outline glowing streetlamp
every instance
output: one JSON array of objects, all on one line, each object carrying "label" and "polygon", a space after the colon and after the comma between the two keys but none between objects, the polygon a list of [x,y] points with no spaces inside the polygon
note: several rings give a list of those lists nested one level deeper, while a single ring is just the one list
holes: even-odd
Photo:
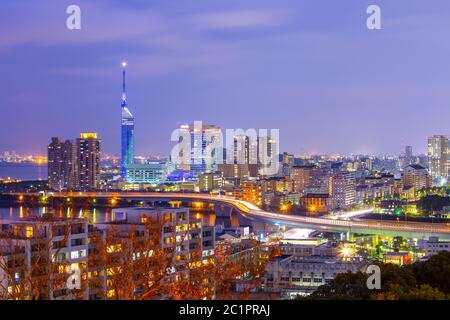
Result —
[{"label": "glowing streetlamp", "polygon": [[346,245],[344,244],[339,250],[339,254],[342,258],[344,260],[348,260],[355,256],[356,252],[356,249],[352,246]]}]

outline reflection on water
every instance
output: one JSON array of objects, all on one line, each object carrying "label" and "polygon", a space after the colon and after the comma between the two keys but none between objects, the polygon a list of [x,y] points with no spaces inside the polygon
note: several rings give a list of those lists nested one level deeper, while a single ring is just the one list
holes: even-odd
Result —
[{"label": "reflection on water", "polygon": [[[116,218],[111,208],[86,208],[64,207],[53,208],[45,207],[36,208],[20,207],[14,207],[4,208],[0,207],[0,219],[17,220],[33,216],[42,216],[47,213],[53,212],[56,216],[69,218],[73,217],[84,218],[88,219],[90,223],[99,223],[112,221]],[[193,218],[202,220],[203,223],[208,225],[223,224],[223,218],[216,218],[215,214],[200,212],[191,212]],[[120,219],[122,217],[116,217]]]},{"label": "reflection on water", "polygon": [[56,209],[45,207],[36,208],[20,207],[11,207],[9,208],[0,208],[0,219],[19,220],[27,217],[36,216],[42,216],[47,213],[52,212],[57,216],[62,218],[65,217],[69,218],[73,217],[84,218],[88,219],[91,223],[104,222],[108,222],[111,215],[111,208],[79,208],[67,207],[63,208],[61,207]]}]

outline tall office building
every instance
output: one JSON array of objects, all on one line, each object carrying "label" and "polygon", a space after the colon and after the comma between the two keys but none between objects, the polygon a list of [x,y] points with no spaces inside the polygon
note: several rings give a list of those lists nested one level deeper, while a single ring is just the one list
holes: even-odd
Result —
[{"label": "tall office building", "polygon": [[79,138],[76,140],[75,153],[75,186],[77,190],[84,191],[93,191],[99,188],[100,172],[100,161],[101,155],[100,140],[97,135],[97,133],[81,133]]},{"label": "tall office building", "polygon": [[435,135],[428,138],[428,159],[429,171],[432,181],[447,179],[448,175],[448,147],[449,141],[447,137],[440,135]]},{"label": "tall office building", "polygon": [[407,165],[412,164],[413,156],[413,150],[412,146],[406,146],[405,149],[405,160],[407,164]]},{"label": "tall office building", "polygon": [[284,152],[282,156],[282,176],[289,176],[291,175],[291,171],[294,165],[294,156],[285,152]]},{"label": "tall office building", "polygon": [[270,136],[259,136],[257,140],[257,153],[259,169],[259,174],[263,176],[272,176],[280,173],[279,170],[280,166],[279,151],[279,143],[277,138]]},{"label": "tall office building", "polygon": [[414,163],[414,159],[412,146],[405,146],[405,148],[404,152],[402,152],[399,158],[400,162],[400,167],[403,171],[409,165],[413,164]]},{"label": "tall office building", "polygon": [[[197,177],[202,173],[209,172],[213,172],[217,170],[217,160],[223,161],[222,144],[219,143],[222,136],[222,131],[220,127],[213,125],[206,125],[196,121],[194,124],[188,125],[182,125],[178,128],[182,131],[186,131],[184,135],[190,136],[190,145],[189,168],[193,176]],[[187,166],[184,162],[182,165]],[[217,145],[217,148],[213,147]],[[222,152],[219,155],[218,152]]]},{"label": "tall office building", "polygon": [[125,71],[126,64],[124,61],[122,64],[123,68],[122,73],[122,94],[121,111],[122,109],[121,118],[121,176],[126,179],[126,169],[128,165],[132,165],[134,162],[134,117],[128,108],[128,104],[126,94],[126,69]]},{"label": "tall office building", "polygon": [[233,153],[232,151],[233,159],[233,164],[242,164],[257,163],[256,151],[252,154],[251,144],[251,140],[249,136],[243,135],[235,135],[233,143]]},{"label": "tall office building", "polygon": [[222,173],[225,178],[242,178],[257,177],[258,173],[257,140],[243,134],[239,134],[234,136],[232,145],[228,146],[229,150],[226,150],[226,163],[218,165],[218,170]]},{"label": "tall office building", "polygon": [[70,140],[62,141],[57,137],[53,137],[50,144],[48,146],[48,184],[50,189],[60,191],[73,188],[73,144]]}]

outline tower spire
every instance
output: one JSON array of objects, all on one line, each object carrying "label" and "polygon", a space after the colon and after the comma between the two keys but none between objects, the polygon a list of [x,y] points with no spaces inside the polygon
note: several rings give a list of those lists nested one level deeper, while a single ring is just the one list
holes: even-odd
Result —
[{"label": "tower spire", "polygon": [[127,64],[126,62],[122,62],[123,71],[122,72],[122,82],[123,80],[122,89],[122,107],[123,107],[127,106],[126,91],[126,68]]}]

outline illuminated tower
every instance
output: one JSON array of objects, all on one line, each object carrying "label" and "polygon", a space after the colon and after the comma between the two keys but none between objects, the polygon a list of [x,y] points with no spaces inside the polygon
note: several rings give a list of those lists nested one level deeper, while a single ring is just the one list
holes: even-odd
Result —
[{"label": "illuminated tower", "polygon": [[126,176],[126,170],[127,166],[134,163],[134,117],[129,110],[126,95],[126,87],[125,83],[126,77],[126,72],[125,67],[127,66],[126,62],[122,62],[123,72],[123,81],[122,98],[121,107],[122,111],[121,118],[121,175],[124,179]]}]

